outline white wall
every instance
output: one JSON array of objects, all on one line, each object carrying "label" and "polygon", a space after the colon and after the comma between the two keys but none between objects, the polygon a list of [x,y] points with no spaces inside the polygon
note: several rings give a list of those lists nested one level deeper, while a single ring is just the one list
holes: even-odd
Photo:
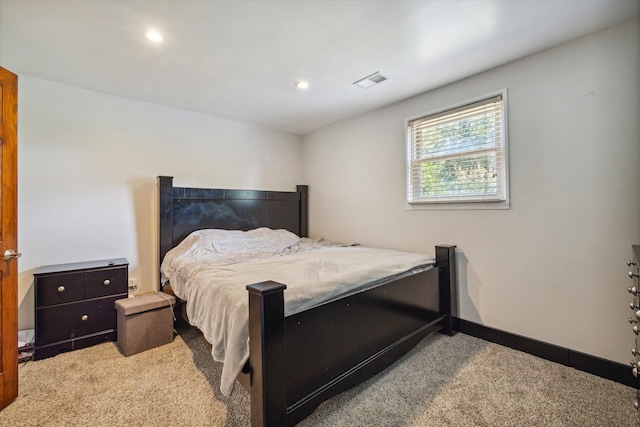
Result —
[{"label": "white wall", "polygon": [[19,261],[19,328],[33,327],[33,272],[42,265],[121,257],[126,257],[130,264],[130,276],[138,279],[140,292],[151,291],[158,282],[157,210],[156,179],[158,175],[173,176],[177,186],[294,190],[296,184],[303,184],[301,138],[295,135],[267,131],[251,126],[151,104],[111,96],[19,75],[19,249],[24,255]]},{"label": "white wall", "polygon": [[[634,338],[626,319],[630,316],[626,260],[630,257],[630,245],[640,242],[640,23],[635,20],[359,117],[330,126],[303,137],[306,180],[310,186],[310,234],[329,239],[432,253],[434,244],[451,243],[459,246],[460,318],[626,364]],[[511,210],[405,210],[405,164],[404,119],[491,93],[504,88],[508,89],[511,183]]]}]

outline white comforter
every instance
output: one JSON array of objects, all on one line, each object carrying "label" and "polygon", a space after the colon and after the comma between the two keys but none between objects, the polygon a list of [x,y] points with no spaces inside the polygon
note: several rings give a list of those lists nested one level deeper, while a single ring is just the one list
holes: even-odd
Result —
[{"label": "white comforter", "polygon": [[[427,255],[355,246],[348,247],[293,237],[266,239],[268,250],[256,250],[256,246],[241,244],[243,251],[220,249],[221,245],[212,250],[203,250],[201,242],[191,242],[179,245],[168,253],[162,265],[163,279],[171,282],[172,288],[178,297],[187,301],[187,313],[191,324],[199,328],[212,346],[212,355],[215,361],[224,362],[221,381],[221,392],[228,397],[233,389],[236,378],[249,356],[248,335],[248,296],[246,285],[272,280],[287,285],[285,292],[285,315],[293,314],[327,301],[360,291],[376,285],[385,279],[418,268],[433,264],[433,258]],[[267,230],[267,233],[284,230]]]}]

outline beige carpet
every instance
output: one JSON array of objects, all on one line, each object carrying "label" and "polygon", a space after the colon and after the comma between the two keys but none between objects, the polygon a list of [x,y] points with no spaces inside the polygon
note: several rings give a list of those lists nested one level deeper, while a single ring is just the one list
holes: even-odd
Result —
[{"label": "beige carpet", "polygon": [[[595,426],[640,427],[640,415],[633,407],[634,389],[462,334],[452,337],[437,335],[427,338],[398,363],[373,379],[326,402],[300,426],[466,426]],[[18,399],[0,413],[0,426],[249,426],[249,396],[239,384],[230,399],[222,396],[218,389],[221,367],[210,358],[208,345],[196,330],[183,327],[173,343],[126,358],[120,354],[114,343],[107,343],[20,366],[20,390]]]}]

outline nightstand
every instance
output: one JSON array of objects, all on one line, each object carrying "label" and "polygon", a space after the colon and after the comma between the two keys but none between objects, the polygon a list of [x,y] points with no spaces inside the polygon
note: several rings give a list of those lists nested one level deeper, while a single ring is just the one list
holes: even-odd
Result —
[{"label": "nightstand", "polygon": [[53,356],[61,352],[83,348],[106,341],[115,341],[117,337],[117,317],[115,307],[116,300],[128,297],[128,261],[124,258],[44,266],[38,269],[34,274],[35,298],[35,346],[34,359],[41,359]]}]

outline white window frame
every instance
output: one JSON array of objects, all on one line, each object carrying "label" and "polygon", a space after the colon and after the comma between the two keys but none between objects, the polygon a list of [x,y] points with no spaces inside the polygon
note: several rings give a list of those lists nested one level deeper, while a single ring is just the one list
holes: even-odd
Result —
[{"label": "white window frame", "polygon": [[[510,209],[509,192],[508,117],[507,89],[499,91],[441,109],[405,119],[405,141],[407,153],[406,186],[406,201],[408,210],[421,209]],[[501,121],[499,125],[499,137],[495,147],[487,150],[501,157],[502,161],[498,163],[496,171],[497,175],[497,191],[493,193],[459,194],[421,196],[421,186],[417,168],[419,164],[433,162],[445,158],[461,158],[469,156],[471,152],[461,151],[453,155],[440,156],[437,154],[426,151],[415,155],[416,150],[413,139],[412,125],[422,121],[426,121],[460,111],[464,111],[466,107],[470,107],[474,104],[478,104],[496,97],[502,97]]]}]

